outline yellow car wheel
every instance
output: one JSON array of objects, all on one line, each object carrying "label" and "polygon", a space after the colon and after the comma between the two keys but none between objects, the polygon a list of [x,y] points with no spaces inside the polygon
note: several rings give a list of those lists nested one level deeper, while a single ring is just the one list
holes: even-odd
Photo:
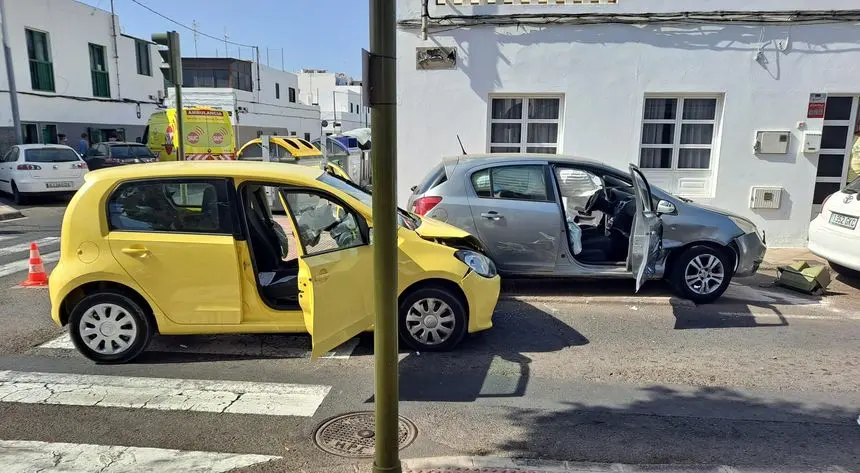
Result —
[{"label": "yellow car wheel", "polygon": [[467,312],[465,306],[459,298],[446,289],[437,287],[425,287],[412,292],[403,299],[400,305],[400,315],[399,331],[402,342],[410,348],[416,351],[443,351],[451,349],[461,341],[467,330]]},{"label": "yellow car wheel", "polygon": [[100,363],[123,363],[132,360],[145,350],[150,341],[153,331],[153,327],[149,317],[135,301],[123,294],[112,292],[103,292],[87,296],[77,304],[70,314],[68,329],[72,340],[77,349],[87,358]]}]

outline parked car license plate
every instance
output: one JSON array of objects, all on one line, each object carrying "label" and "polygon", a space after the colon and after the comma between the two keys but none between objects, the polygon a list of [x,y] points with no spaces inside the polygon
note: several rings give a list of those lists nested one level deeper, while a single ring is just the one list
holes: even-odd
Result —
[{"label": "parked car license plate", "polygon": [[70,181],[59,181],[57,182],[50,182],[46,183],[46,187],[49,188],[69,188],[73,187],[73,183]]},{"label": "parked car license plate", "polygon": [[855,217],[838,213],[833,212],[830,217],[829,222],[834,225],[850,229],[855,229],[857,225],[858,221],[858,217]]}]

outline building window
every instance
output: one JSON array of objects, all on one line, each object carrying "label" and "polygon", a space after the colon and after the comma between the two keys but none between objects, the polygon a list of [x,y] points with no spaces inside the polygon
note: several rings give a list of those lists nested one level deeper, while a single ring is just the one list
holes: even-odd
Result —
[{"label": "building window", "polygon": [[151,65],[151,59],[149,47],[149,43],[141,40],[135,40],[135,48],[137,72],[140,75],[152,76]]},{"label": "building window", "polygon": [[275,83],[275,97],[276,99],[280,99],[280,88],[279,83]]},{"label": "building window", "polygon": [[306,133],[308,132],[304,133],[304,139],[305,141],[309,141],[311,140],[311,136],[310,133]]},{"label": "building window", "polygon": [[495,97],[491,98],[490,125],[490,140],[489,147],[491,153],[542,153],[557,154],[561,120],[561,97],[507,97]]},{"label": "building window", "polygon": [[288,98],[290,103],[295,103],[296,101],[296,89],[291,87],[288,90]]},{"label": "building window", "polygon": [[639,165],[643,168],[674,169],[711,169],[713,145],[716,128],[718,101],[716,97],[699,98],[671,97],[645,98]]},{"label": "building window", "polygon": [[353,103],[349,103],[349,110],[351,114],[354,113],[354,107]]},{"label": "building window", "polygon": [[89,46],[89,52],[91,67],[92,87],[94,97],[110,97],[110,89],[109,78],[107,70],[105,48],[102,46],[90,43]]},{"label": "building window", "polygon": [[47,91],[51,92],[55,91],[53,67],[51,60],[50,49],[47,33],[28,29],[25,30],[29,61],[31,80],[31,86],[33,90]]}]

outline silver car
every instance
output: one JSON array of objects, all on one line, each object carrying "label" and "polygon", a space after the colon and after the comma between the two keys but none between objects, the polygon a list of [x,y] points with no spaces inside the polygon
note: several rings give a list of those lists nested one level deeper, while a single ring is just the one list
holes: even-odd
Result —
[{"label": "silver car", "polygon": [[742,217],[701,205],[650,186],[640,169],[631,164],[629,174],[595,161],[554,155],[510,155],[490,154],[445,158],[415,187],[409,201],[409,210],[460,227],[478,238],[503,275],[522,277],[546,276],[561,277],[635,278],[637,292],[648,279],[667,279],[680,296],[701,303],[713,302],[726,290],[733,276],[748,276],[755,273],[765,254],[765,237],[752,222]]}]

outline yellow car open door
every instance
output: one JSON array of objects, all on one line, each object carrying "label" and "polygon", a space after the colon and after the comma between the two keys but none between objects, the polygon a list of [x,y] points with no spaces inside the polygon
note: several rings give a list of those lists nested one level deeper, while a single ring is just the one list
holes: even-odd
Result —
[{"label": "yellow car open door", "polygon": [[367,232],[362,230],[362,222],[353,210],[332,199],[327,195],[311,191],[282,189],[280,195],[295,227],[293,233],[298,241],[300,250],[298,279],[299,299],[307,330],[312,335],[312,357],[316,359],[371,327],[373,323],[373,256]]}]

